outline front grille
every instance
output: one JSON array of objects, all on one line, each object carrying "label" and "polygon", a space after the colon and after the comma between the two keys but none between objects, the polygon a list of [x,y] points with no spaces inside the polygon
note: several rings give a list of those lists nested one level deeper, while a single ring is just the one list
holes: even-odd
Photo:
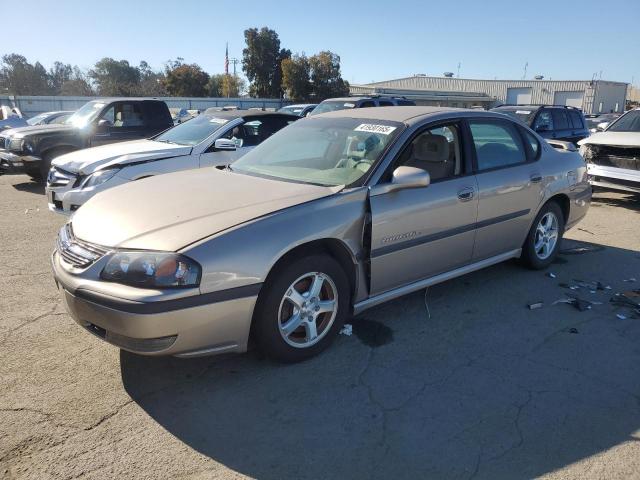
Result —
[{"label": "front grille", "polygon": [[76,238],[73,233],[71,224],[67,224],[60,229],[57,241],[57,250],[63,260],[74,267],[79,268],[85,268],[92,264],[107,253],[110,250],[101,246],[86,242]]},{"label": "front grille", "polygon": [[47,181],[47,185],[53,188],[57,187],[61,187],[69,185],[74,186],[78,177],[74,174],[66,171],[57,167],[52,167],[48,174]]}]

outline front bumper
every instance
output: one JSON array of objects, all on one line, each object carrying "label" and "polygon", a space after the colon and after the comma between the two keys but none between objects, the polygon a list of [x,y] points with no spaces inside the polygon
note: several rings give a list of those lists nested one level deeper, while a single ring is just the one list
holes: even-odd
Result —
[{"label": "front bumper", "polygon": [[74,289],[73,285],[78,283],[74,276],[63,270],[58,253],[54,252],[51,259],[54,276],[68,312],[77,323],[94,335],[125,350],[144,355],[172,355],[188,357],[221,353],[246,351],[253,311],[258,293],[249,295],[246,288],[238,298],[231,298],[211,303],[199,304],[199,298],[191,297],[182,300],[182,304],[192,304],[183,308],[175,308],[176,300],[169,302],[147,302],[133,301],[106,295],[79,286]]},{"label": "front bumper", "polygon": [[40,157],[16,154],[5,150],[0,150],[0,175],[5,174],[13,174],[24,173],[28,171],[33,171],[39,169],[41,161],[42,161]]},{"label": "front bumper", "polygon": [[614,190],[626,191],[629,192],[640,193],[640,171],[614,167],[610,167],[593,164],[587,164],[587,171],[589,182],[592,185]]}]

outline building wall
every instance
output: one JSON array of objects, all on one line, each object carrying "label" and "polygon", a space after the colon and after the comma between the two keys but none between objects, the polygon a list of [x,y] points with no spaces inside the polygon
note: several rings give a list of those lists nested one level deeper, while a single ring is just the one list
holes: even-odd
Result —
[{"label": "building wall", "polygon": [[496,104],[507,103],[510,89],[512,93],[511,98],[523,98],[522,92],[530,89],[530,102],[534,104],[553,104],[556,96],[556,92],[567,92],[561,98],[575,98],[581,91],[583,99],[582,106],[585,113],[592,113],[599,104],[595,104],[597,91],[601,91],[603,96],[598,96],[598,102],[603,101],[608,107],[607,111],[615,107],[615,103],[619,102],[619,109],[624,108],[624,97],[626,99],[627,83],[613,82],[599,80],[591,81],[521,80],[485,80],[439,77],[416,76],[380,82],[366,83],[366,87],[403,89],[408,90],[463,92],[476,92],[486,95],[495,99]]},{"label": "building wall", "polygon": [[[0,105],[17,106],[25,116],[30,117],[45,112],[63,110],[76,110],[89,101],[98,99],[101,97],[68,96],[6,96],[0,96]],[[277,109],[291,102],[275,99],[247,98],[220,98],[156,97],[165,101],[169,108],[205,109],[211,107],[219,107],[233,105],[243,109],[254,108]]]},{"label": "building wall", "polygon": [[624,111],[627,95],[627,88],[626,83],[623,89],[619,85],[608,82],[598,82],[594,98],[592,112],[587,113],[619,113]]}]

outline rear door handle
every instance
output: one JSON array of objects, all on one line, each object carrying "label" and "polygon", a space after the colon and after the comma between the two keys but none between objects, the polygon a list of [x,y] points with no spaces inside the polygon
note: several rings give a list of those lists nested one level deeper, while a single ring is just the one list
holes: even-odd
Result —
[{"label": "rear door handle", "polygon": [[470,187],[466,187],[459,190],[457,195],[460,201],[464,202],[472,200],[474,196],[474,189]]},{"label": "rear door handle", "polygon": [[531,174],[530,179],[531,182],[534,183],[540,183],[542,180],[542,176],[539,174]]}]

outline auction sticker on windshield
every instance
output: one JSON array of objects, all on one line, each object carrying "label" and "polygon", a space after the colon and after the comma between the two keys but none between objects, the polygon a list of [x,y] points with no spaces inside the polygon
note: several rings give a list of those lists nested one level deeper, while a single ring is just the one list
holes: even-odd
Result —
[{"label": "auction sticker on windshield", "polygon": [[516,114],[522,114],[526,115],[531,114],[531,111],[525,110],[518,110],[517,109]]},{"label": "auction sticker on windshield", "polygon": [[210,123],[214,123],[223,124],[227,123],[229,121],[227,119],[219,118],[214,117],[209,120]]},{"label": "auction sticker on windshield", "polygon": [[396,127],[384,125],[368,124],[361,124],[353,130],[355,131],[366,132],[377,133],[381,134],[388,135],[394,131]]}]

